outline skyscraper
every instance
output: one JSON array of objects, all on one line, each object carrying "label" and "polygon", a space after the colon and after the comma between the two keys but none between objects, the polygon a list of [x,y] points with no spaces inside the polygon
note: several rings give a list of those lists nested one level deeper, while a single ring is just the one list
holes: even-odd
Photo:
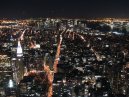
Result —
[{"label": "skyscraper", "polygon": [[16,53],[17,54],[16,58],[15,62],[16,60],[15,65],[16,70],[15,68],[16,72],[14,72],[18,74],[16,74],[17,76],[17,81],[15,82],[19,83],[19,81],[23,78],[24,72],[24,66],[22,58],[23,54],[22,46],[21,45],[20,41],[18,41],[18,43]]}]

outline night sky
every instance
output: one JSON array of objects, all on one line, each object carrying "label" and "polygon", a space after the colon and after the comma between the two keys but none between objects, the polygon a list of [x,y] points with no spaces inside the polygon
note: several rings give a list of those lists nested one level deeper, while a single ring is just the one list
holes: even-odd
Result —
[{"label": "night sky", "polygon": [[91,18],[108,17],[125,18],[129,18],[129,0],[4,0],[2,1],[0,0],[0,18],[23,18],[40,17],[54,17],[79,18]]}]

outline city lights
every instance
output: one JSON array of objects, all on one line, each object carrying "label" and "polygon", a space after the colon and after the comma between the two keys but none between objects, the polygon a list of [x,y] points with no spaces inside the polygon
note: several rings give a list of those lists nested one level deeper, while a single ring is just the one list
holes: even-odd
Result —
[{"label": "city lights", "polygon": [[61,19],[42,18],[38,19],[12,20],[1,20],[0,35],[0,49],[0,92],[3,97],[7,96],[24,97],[73,97],[124,97],[128,95],[128,91],[129,87],[128,82],[129,70],[129,30],[128,32],[129,24],[129,20],[119,19],[110,18],[89,20],[83,19],[67,19],[63,18]]},{"label": "city lights", "polygon": [[13,88],[14,87],[14,83],[12,79],[10,79],[8,85],[9,88]]}]

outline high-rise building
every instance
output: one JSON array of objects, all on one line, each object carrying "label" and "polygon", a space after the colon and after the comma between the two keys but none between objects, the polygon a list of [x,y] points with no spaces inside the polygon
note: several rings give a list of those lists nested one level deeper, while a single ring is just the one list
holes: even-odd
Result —
[{"label": "high-rise building", "polygon": [[16,81],[17,85],[23,77],[24,73],[24,66],[22,58],[23,54],[22,47],[20,41],[18,41],[18,43],[15,53],[16,51],[16,56],[13,56],[12,59],[13,75],[13,79]]},{"label": "high-rise building", "polygon": [[23,52],[20,41],[18,41],[17,52],[17,57],[22,57],[23,56]]},{"label": "high-rise building", "polygon": [[12,69],[9,58],[11,58],[6,55],[0,55],[0,97],[6,96],[5,95],[5,85],[9,78],[12,78]]}]

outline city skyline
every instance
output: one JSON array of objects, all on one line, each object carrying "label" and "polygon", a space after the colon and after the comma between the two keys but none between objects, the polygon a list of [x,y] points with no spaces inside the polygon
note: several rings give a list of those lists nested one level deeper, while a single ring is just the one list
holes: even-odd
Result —
[{"label": "city skyline", "polygon": [[0,49],[1,47],[0,54],[0,97],[63,97],[129,97],[129,19],[113,19],[109,18],[103,19],[94,19],[90,20],[80,19],[67,19],[39,18],[35,19],[24,19],[10,20],[6,19],[0,20]]},{"label": "city skyline", "polygon": [[85,0],[77,1],[73,0],[67,1],[69,0],[53,0],[55,1],[47,0],[19,0],[21,1],[13,0],[10,1],[6,0],[2,0],[0,4],[0,9],[1,15],[0,13],[0,18],[20,18],[43,17],[58,17],[75,18],[97,18],[102,17],[102,18],[106,17],[121,18],[129,18],[129,12],[128,14],[129,6],[129,1],[127,0],[122,1],[122,0]]}]

